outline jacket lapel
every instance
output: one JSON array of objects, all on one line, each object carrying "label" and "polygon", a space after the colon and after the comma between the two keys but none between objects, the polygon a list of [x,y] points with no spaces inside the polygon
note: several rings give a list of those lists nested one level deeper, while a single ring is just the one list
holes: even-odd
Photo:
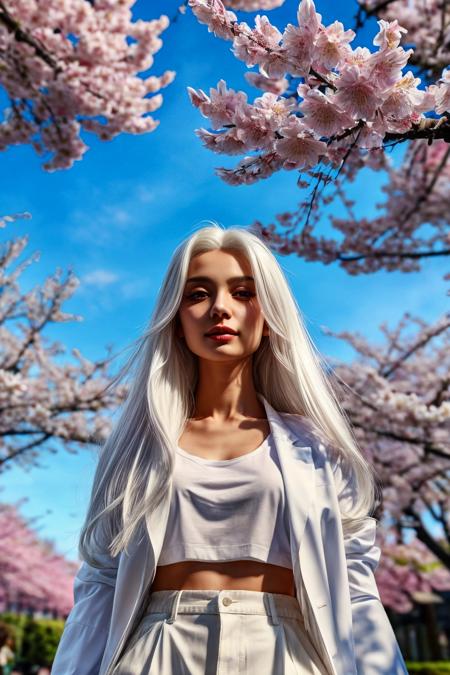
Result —
[{"label": "jacket lapel", "polygon": [[[315,466],[313,452],[313,440],[307,428],[302,428],[301,424],[290,425],[268,402],[262,395],[257,394],[264,405],[271,428],[285,487],[286,502],[289,510],[291,555],[296,588],[296,594],[303,616],[306,629],[322,647],[319,652],[328,665],[328,672],[336,675],[337,671],[333,661],[336,655],[335,643],[329,638],[324,642],[324,636],[334,636],[329,612],[319,616],[320,609],[331,605],[327,584],[326,566],[320,549],[317,545],[317,536],[320,536],[320,529],[316,533],[313,513],[317,505]],[[308,540],[305,545],[305,536]]]},{"label": "jacket lapel", "polygon": [[301,539],[303,534],[310,510],[314,502],[315,488],[314,464],[311,445],[307,445],[309,439],[306,434],[303,439],[298,432],[294,432],[262,395],[258,394],[265,407],[266,413],[271,429],[279,461],[285,488],[286,498],[288,505],[291,530],[291,549],[293,560],[298,560]]}]

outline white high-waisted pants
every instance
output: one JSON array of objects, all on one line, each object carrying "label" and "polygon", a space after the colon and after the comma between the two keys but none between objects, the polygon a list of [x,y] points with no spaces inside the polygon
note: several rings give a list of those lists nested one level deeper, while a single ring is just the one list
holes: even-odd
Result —
[{"label": "white high-waisted pants", "polygon": [[297,599],[288,595],[245,590],[162,590],[151,593],[146,610],[113,671],[113,675],[327,675],[327,670],[305,631],[301,612]]}]

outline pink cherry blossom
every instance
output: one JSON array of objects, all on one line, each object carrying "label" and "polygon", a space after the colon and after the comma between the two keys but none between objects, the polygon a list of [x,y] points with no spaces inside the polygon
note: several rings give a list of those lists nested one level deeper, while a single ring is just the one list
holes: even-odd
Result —
[{"label": "pink cherry blossom", "polygon": [[[398,574],[400,561],[407,579],[393,605],[386,596],[385,601],[394,606],[407,599],[408,583],[415,583],[417,588],[450,588],[450,570],[448,562],[448,531],[439,540],[423,518],[424,513],[432,508],[435,521],[448,522],[450,514],[449,483],[449,454],[450,402],[447,397],[448,385],[445,380],[450,364],[450,316],[443,315],[430,324],[419,317],[404,314],[399,323],[391,328],[385,322],[379,326],[384,339],[371,343],[360,333],[356,334],[345,331],[337,333],[325,328],[326,334],[346,341],[358,354],[358,362],[346,363],[340,361],[332,364],[339,380],[346,383],[344,408],[355,430],[357,439],[366,456],[376,469],[383,492],[383,501],[378,516],[386,515],[387,526],[382,522],[383,537],[379,541],[386,553],[384,566],[380,569],[380,585],[387,593],[391,587],[382,570]],[[406,526],[416,531],[416,539],[406,547],[400,541],[401,533]],[[394,544],[388,542],[389,522],[397,539]],[[426,563],[432,563],[437,573],[426,570]],[[408,601],[400,611],[406,611],[411,607]],[[429,549],[429,539],[433,539],[433,553]]]},{"label": "pink cherry blossom", "polygon": [[358,46],[355,50],[351,51],[345,53],[345,63],[348,65],[353,65],[359,67],[362,71],[370,60],[371,54],[370,50],[365,47]]},{"label": "pink cherry blossom", "polygon": [[341,109],[345,111],[354,118],[358,118],[371,119],[376,109],[383,101],[382,95],[376,84],[373,80],[356,66],[348,66],[342,70],[339,78],[336,84],[337,88],[337,92],[334,99]]},{"label": "pink cherry blossom", "polygon": [[330,69],[334,68],[339,64],[344,61],[350,50],[348,44],[355,38],[355,32],[351,30],[344,31],[343,23],[335,21],[320,32],[317,38],[315,46],[315,57],[322,63],[325,68]]},{"label": "pink cherry blossom", "polygon": [[297,109],[297,102],[295,97],[285,98],[287,97],[280,97],[276,94],[267,92],[255,99],[253,105],[258,111],[262,111],[268,120],[270,120],[274,129],[285,123],[288,114]]},{"label": "pink cherry blossom", "polygon": [[333,95],[327,95],[317,89],[310,89],[304,85],[298,85],[306,88],[301,90],[305,97],[299,107],[304,116],[301,121],[312,130],[318,134],[329,137],[351,126],[352,120],[348,114],[341,110],[339,108],[334,101]]},{"label": "pink cherry blossom", "polygon": [[415,78],[412,72],[408,71],[401,79],[397,81],[387,97],[384,101],[381,107],[381,111],[384,115],[392,116],[396,118],[408,118],[413,112],[424,100],[425,92],[419,90],[417,86],[420,82],[420,78]]},{"label": "pink cherry blossom", "polygon": [[310,167],[314,166],[319,160],[320,156],[326,152],[326,144],[315,138],[313,132],[309,129],[297,118],[291,117],[286,125],[280,128],[281,139],[276,140],[275,145],[276,152],[284,161],[283,165],[285,169],[290,169]]},{"label": "pink cherry blossom", "polygon": [[[336,262],[350,275],[369,274],[381,270],[398,270],[411,273],[421,270],[421,262],[429,257],[448,255],[448,213],[450,209],[450,148],[443,140],[434,141],[431,146],[420,140],[415,140],[407,147],[402,164],[396,167],[381,147],[376,147],[380,137],[376,121],[366,132],[370,137],[363,142],[369,146],[372,134],[374,147],[362,152],[353,152],[347,157],[340,174],[316,200],[316,208],[307,219],[306,215],[310,200],[303,200],[297,208],[286,213],[289,221],[281,233],[276,232],[275,224],[252,223],[258,233],[267,233],[264,238],[276,249],[281,246],[285,253],[299,255],[306,261]],[[377,212],[372,218],[361,216],[354,210],[354,201],[346,196],[345,185],[352,182],[363,168],[386,172],[385,199],[376,204]],[[332,145],[323,161],[339,167],[348,150],[344,140]],[[330,232],[336,232],[338,236],[324,235],[321,230],[327,222],[324,206],[330,203],[340,205],[344,210],[344,215],[338,217],[332,213],[328,215]],[[312,188],[315,181],[304,181]],[[364,126],[353,135],[366,131]]]},{"label": "pink cherry blossom", "polygon": [[392,50],[381,51],[371,55],[366,65],[366,70],[367,74],[376,84],[381,90],[394,86],[395,82],[401,77],[401,72],[413,51],[412,49],[405,51],[400,46]]},{"label": "pink cherry blossom", "polygon": [[314,48],[314,44],[316,35],[312,33],[309,29],[288,24],[285,29],[282,38],[283,49],[289,56],[289,72],[295,76],[304,76],[308,73],[312,63]]},{"label": "pink cherry blossom", "polygon": [[283,50],[288,54],[289,68],[289,72],[296,76],[303,76],[308,72],[312,62],[314,45],[321,26],[321,15],[316,12],[314,4],[311,0],[302,0],[299,5],[297,13],[298,27],[291,24],[287,25],[283,34],[282,39]]},{"label": "pink cherry blossom", "polygon": [[374,149],[382,147],[388,124],[392,124],[391,119],[387,120],[380,115],[377,115],[374,119],[366,122],[358,133],[358,143],[361,148],[373,150]]},{"label": "pink cherry blossom", "polygon": [[397,20],[389,22],[382,19],[377,22],[380,27],[380,32],[373,38],[373,44],[379,46],[381,50],[394,50],[400,43],[402,33],[405,34],[408,32],[406,28],[400,26]]},{"label": "pink cherry blossom", "polygon": [[236,15],[231,11],[227,11],[220,0],[189,0],[188,4],[197,18],[199,22],[206,24],[209,32],[213,32],[216,36],[228,40],[233,38],[233,34],[232,25],[237,19]]},{"label": "pink cherry blossom", "polygon": [[275,136],[274,132],[277,125],[277,114],[267,111],[262,107],[248,106],[247,108],[238,110],[235,115],[236,131],[236,135],[245,145],[248,150],[253,149],[258,149],[269,150],[273,148]]},{"label": "pink cherry blossom", "polygon": [[235,113],[238,107],[246,105],[247,97],[245,93],[241,92],[236,92],[232,89],[228,89],[225,80],[220,80],[216,89],[210,88],[210,98],[201,90],[197,92],[189,86],[188,91],[192,101],[200,110],[203,115],[211,120],[214,129],[218,129],[223,126],[233,122]]},{"label": "pink cherry blossom", "polygon": [[[250,68],[256,64],[260,64],[265,66],[265,75],[271,77],[283,76],[286,70],[279,55],[279,43],[281,39],[281,34],[279,30],[271,24],[267,17],[258,15],[255,19],[255,27],[252,31],[245,22],[238,25],[238,33],[233,44],[233,53],[238,59],[243,60]],[[267,53],[269,49],[272,53]]]},{"label": "pink cherry blossom", "polygon": [[378,568],[375,573],[377,584],[380,591],[380,598],[384,606],[389,607],[398,612],[403,613],[409,612],[414,608],[415,600],[420,592],[425,591],[427,592],[445,590],[450,586],[450,572],[436,558],[418,538],[414,538],[407,546],[398,540],[398,535],[392,527],[384,529],[377,540],[383,551]]},{"label": "pink cherry blossom", "polygon": [[313,59],[315,39],[317,34],[311,31],[309,27],[299,26],[295,26],[288,24],[285,29],[282,40],[283,48],[288,65],[289,73],[295,76],[304,76],[309,72]]},{"label": "pink cherry blossom", "polygon": [[298,7],[297,16],[298,24],[300,28],[309,30],[311,34],[316,35],[320,29],[322,16],[316,10],[313,0],[301,0]]}]

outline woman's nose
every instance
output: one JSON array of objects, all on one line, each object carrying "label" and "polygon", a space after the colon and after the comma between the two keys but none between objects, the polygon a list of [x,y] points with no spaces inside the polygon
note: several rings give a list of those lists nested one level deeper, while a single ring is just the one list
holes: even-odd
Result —
[{"label": "woman's nose", "polygon": [[224,299],[221,297],[217,297],[215,301],[213,303],[211,309],[211,314],[213,315],[217,314],[220,315],[225,314],[228,316],[230,315],[230,311],[227,306]]}]

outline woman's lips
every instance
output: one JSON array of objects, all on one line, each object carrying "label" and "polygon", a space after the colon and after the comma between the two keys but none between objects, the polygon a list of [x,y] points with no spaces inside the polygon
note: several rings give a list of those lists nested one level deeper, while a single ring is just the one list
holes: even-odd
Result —
[{"label": "woman's lips", "polygon": [[205,336],[216,341],[217,342],[222,342],[224,343],[229,341],[237,335],[234,334],[225,333],[223,334],[217,334],[207,335]]}]

